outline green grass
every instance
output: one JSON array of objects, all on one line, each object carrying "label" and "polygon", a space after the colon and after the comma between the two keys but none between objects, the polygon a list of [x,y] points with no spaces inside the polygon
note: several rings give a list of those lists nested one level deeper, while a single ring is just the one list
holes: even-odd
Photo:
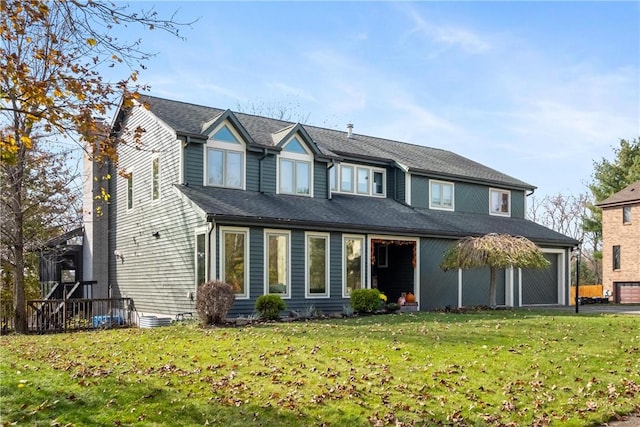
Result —
[{"label": "green grass", "polygon": [[238,328],[201,328],[192,322],[154,329],[121,329],[43,336],[1,336],[0,365],[0,408],[3,425],[96,425],[177,426],[200,425],[238,426],[501,425],[540,425],[595,426],[640,408],[640,317],[617,315],[575,315],[559,311],[508,310],[467,314],[403,314],[308,322],[262,324]]}]

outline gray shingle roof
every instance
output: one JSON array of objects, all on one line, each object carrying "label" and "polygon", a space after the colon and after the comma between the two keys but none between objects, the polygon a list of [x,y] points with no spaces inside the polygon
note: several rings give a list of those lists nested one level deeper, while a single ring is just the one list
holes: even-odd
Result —
[{"label": "gray shingle roof", "polygon": [[577,244],[575,240],[530,221],[524,219],[499,217],[484,215],[413,208],[388,198],[377,198],[336,194],[330,199],[271,194],[214,187],[192,186],[175,186],[181,192],[215,221],[225,223],[261,224],[268,226],[304,227],[308,229],[321,228],[334,230],[368,232],[417,236],[433,236],[459,238],[471,235],[475,236],[490,233],[500,233],[524,236],[537,243],[563,246],[567,247]]},{"label": "gray shingle roof", "polygon": [[[389,162],[393,161],[407,167],[413,172],[444,176],[475,182],[480,182],[509,188],[526,189],[535,189],[532,185],[449,151],[430,147],[357,134],[353,134],[352,138],[347,137],[346,132],[306,125],[302,125],[324,155],[338,158],[346,156],[381,159]],[[223,113],[224,110],[144,95],[140,100],[149,104],[151,112],[180,134],[197,135],[202,134],[202,125]],[[256,144],[274,146],[272,135],[295,123],[241,113],[234,113]]]},{"label": "gray shingle roof", "polygon": [[637,181],[599,203],[596,205],[603,208],[632,204],[640,203],[640,181]]}]

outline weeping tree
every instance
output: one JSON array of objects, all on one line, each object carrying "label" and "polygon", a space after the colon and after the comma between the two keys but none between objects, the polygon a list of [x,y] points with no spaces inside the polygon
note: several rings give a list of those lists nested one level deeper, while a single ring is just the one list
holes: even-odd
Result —
[{"label": "weeping tree", "polygon": [[466,237],[458,241],[447,249],[444,255],[440,267],[445,271],[456,269],[465,269],[489,267],[490,271],[489,305],[492,309],[496,307],[496,273],[498,269],[510,268],[546,268],[551,264],[545,259],[540,249],[531,241],[523,237],[492,233],[479,237]]}]

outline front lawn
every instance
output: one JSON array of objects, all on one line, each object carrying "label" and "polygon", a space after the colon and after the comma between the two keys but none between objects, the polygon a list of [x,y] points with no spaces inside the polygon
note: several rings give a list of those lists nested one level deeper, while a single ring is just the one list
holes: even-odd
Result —
[{"label": "front lawn", "polygon": [[108,425],[165,426],[170,425],[277,426],[536,425],[594,426],[640,408],[640,317],[617,315],[580,315],[559,311],[506,310],[468,314],[418,313],[307,322],[261,324],[239,328],[202,328],[191,322],[153,329],[121,329],[43,336],[5,336],[0,338],[0,407],[3,425]]}]

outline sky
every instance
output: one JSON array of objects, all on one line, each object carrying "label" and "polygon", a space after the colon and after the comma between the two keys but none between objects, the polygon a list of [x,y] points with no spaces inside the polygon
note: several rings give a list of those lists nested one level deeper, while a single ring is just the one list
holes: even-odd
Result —
[{"label": "sky", "polygon": [[150,95],[219,108],[256,113],[286,109],[293,121],[346,131],[346,123],[353,123],[357,133],[449,150],[536,186],[536,198],[559,193],[577,195],[588,191],[586,186],[592,179],[593,161],[612,160],[620,139],[640,138],[640,2],[521,1],[499,2],[406,2],[131,2],[132,8],[154,8],[164,18],[176,12],[176,21],[198,21],[180,30],[183,40],[159,31],[116,28],[118,38],[141,37],[143,49],[157,53],[142,72],[139,81],[151,86]]}]

